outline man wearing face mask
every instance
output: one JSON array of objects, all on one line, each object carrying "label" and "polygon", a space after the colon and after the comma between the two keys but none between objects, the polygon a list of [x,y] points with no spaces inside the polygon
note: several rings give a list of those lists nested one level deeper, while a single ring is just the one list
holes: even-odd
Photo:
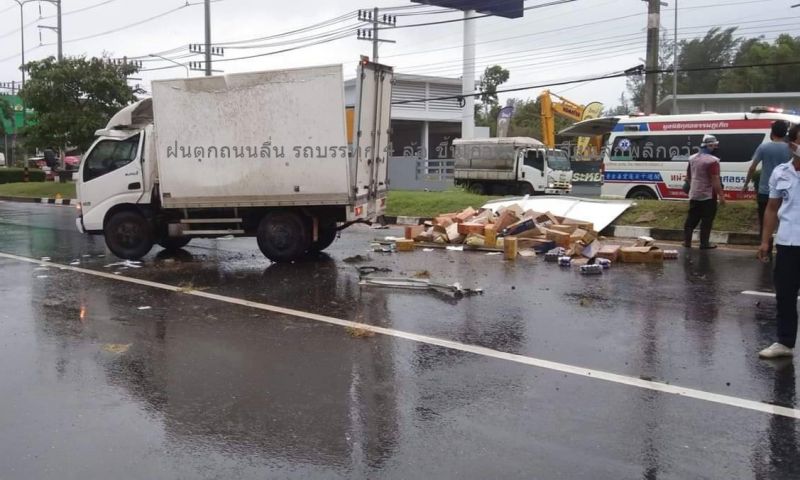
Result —
[{"label": "man wearing face mask", "polygon": [[703,136],[700,152],[690,157],[687,175],[687,180],[689,184],[689,209],[684,228],[684,246],[691,249],[693,230],[700,224],[700,249],[712,249],[717,247],[710,243],[710,236],[713,224],[717,211],[717,200],[721,207],[725,202],[720,176],[720,159],[711,154],[718,148],[719,143],[715,136],[707,134]]},{"label": "man wearing face mask", "polygon": [[761,244],[758,254],[759,260],[768,261],[772,236],[777,226],[778,231],[775,240],[777,252],[775,260],[774,278],[777,306],[777,342],[759,352],[761,358],[771,358],[792,356],[797,334],[798,322],[797,304],[800,287],[800,137],[800,125],[794,125],[789,130],[787,137],[793,156],[792,161],[778,165],[774,170],[769,181],[769,199],[764,217],[764,225]]}]

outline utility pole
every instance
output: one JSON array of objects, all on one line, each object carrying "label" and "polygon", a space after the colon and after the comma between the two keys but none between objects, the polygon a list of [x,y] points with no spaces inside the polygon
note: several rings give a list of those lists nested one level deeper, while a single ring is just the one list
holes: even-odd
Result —
[{"label": "utility pole", "polygon": [[[63,48],[62,25],[62,0],[41,0],[55,5],[57,10],[57,24],[55,27],[51,26],[39,25],[40,33],[40,43],[41,41],[41,29],[45,29],[55,31],[57,34],[57,59],[60,63],[63,59]],[[41,16],[41,5],[40,7],[40,18]]]},{"label": "utility pole", "polygon": [[643,108],[645,114],[650,114],[655,113],[658,91],[657,85],[658,81],[658,74],[654,72],[658,67],[660,16],[661,1],[657,0],[642,0],[648,2],[647,46],[646,70]]},{"label": "utility pole", "polygon": [[475,100],[474,94],[475,90],[475,49],[477,35],[476,28],[476,23],[474,19],[476,15],[475,10],[464,10],[463,35],[463,60],[462,83],[463,104],[462,113],[462,128],[461,137],[464,139],[473,139],[475,127],[475,114],[474,110]]},{"label": "utility pole", "polygon": [[387,26],[391,27],[396,26],[396,16],[388,15],[385,14],[380,16],[378,6],[371,11],[367,10],[358,10],[358,19],[359,21],[371,24],[371,29],[359,29],[357,32],[357,39],[369,41],[373,43],[372,62],[379,63],[379,43],[397,43],[393,40],[383,39],[379,38],[379,34],[380,26]]},{"label": "utility pole", "polygon": [[205,70],[205,76],[212,76],[211,43],[211,13],[210,6],[211,0],[205,0]]},{"label": "utility pole", "polygon": [[673,57],[673,89],[672,114],[678,114],[677,97],[678,69],[678,0],[674,0],[674,12],[675,16],[674,23],[674,34]]},{"label": "utility pole", "polygon": [[63,48],[62,25],[62,0],[56,0],[57,12],[57,40],[58,44],[57,51],[57,58],[59,62],[63,61]]}]

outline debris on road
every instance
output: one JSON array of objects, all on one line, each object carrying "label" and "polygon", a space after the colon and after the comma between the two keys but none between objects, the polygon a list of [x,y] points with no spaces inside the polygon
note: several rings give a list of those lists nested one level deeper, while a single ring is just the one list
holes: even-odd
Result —
[{"label": "debris on road", "polygon": [[408,278],[398,277],[367,277],[361,279],[360,285],[368,286],[414,290],[427,290],[450,296],[454,298],[462,298],[467,296],[482,295],[483,289],[473,289],[465,288],[458,282],[451,284],[437,283],[427,279]]},{"label": "debris on road", "polygon": [[389,268],[370,266],[362,266],[357,268],[360,278],[375,273],[390,273],[393,271]]},{"label": "debris on road", "polygon": [[124,261],[112,263],[105,265],[104,268],[109,268],[118,266],[128,268],[142,268],[142,262],[140,261],[124,260]]},{"label": "debris on road", "polygon": [[153,307],[149,306],[140,306],[139,305],[138,310],[149,310]]},{"label": "debris on road", "polygon": [[107,344],[103,345],[102,349],[107,352],[117,354],[121,354],[125,353],[129,350],[132,344]]},{"label": "debris on road", "polygon": [[359,263],[369,261],[371,260],[371,258],[367,256],[366,257],[361,255],[357,255],[349,257],[343,259],[343,262],[348,263]]},{"label": "debris on road", "polygon": [[369,338],[375,336],[375,332],[359,327],[347,326],[349,327],[345,327],[345,331],[351,336],[355,338]]}]

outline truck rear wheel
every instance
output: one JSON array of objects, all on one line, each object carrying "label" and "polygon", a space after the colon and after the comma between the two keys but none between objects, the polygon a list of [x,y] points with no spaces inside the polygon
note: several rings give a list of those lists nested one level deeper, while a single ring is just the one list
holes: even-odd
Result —
[{"label": "truck rear wheel", "polygon": [[105,224],[105,241],[110,251],[119,258],[131,260],[137,260],[143,257],[151,250],[154,243],[152,225],[140,212],[125,210],[113,214]]},{"label": "truck rear wheel", "polygon": [[260,249],[265,256],[275,262],[287,262],[302,258],[311,246],[311,236],[306,224],[298,214],[287,211],[279,211],[266,214],[260,222],[257,233],[257,242]]},{"label": "truck rear wheel", "polygon": [[335,241],[338,231],[335,224],[332,225],[320,226],[318,234],[318,240],[312,243],[309,249],[310,252],[315,253],[321,252],[330,246]]},{"label": "truck rear wheel", "polygon": [[486,193],[486,189],[484,185],[481,183],[475,182],[477,183],[471,183],[468,188],[468,192],[478,195],[482,195]]}]

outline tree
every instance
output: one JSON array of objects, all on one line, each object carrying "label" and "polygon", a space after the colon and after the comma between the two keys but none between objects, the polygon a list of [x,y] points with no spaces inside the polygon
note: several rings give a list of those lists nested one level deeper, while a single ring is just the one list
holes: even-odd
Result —
[{"label": "tree", "polygon": [[90,146],[96,130],[103,127],[116,111],[136,100],[135,94],[141,92],[128,86],[126,78],[139,70],[129,63],[119,65],[110,63],[105,59],[76,57],[57,62],[52,56],[45,59],[28,63],[25,67],[29,73],[29,79],[19,93],[28,106],[36,112],[35,123],[23,129],[27,145],[41,149],[57,147],[76,147],[84,151]]},{"label": "tree", "polygon": [[[709,68],[731,65],[733,61],[742,39],[734,37],[736,26],[722,30],[718,26],[709,30],[703,38],[680,42],[678,58],[679,69]],[[717,93],[723,74],[723,70],[711,69],[678,73],[678,89],[680,93],[690,94],[703,93]]]},{"label": "tree", "polygon": [[489,115],[491,108],[498,105],[498,101],[497,88],[508,80],[510,76],[510,72],[498,65],[494,65],[486,68],[480,80],[479,86],[481,91],[480,100],[482,104],[485,115]]},{"label": "tree", "polygon": [[[15,118],[14,111],[10,103],[4,98],[0,97],[0,135],[10,135],[14,128]],[[11,125],[11,131],[6,131],[6,121]]]},{"label": "tree", "polygon": [[[757,93],[762,92],[779,92],[796,91],[796,80],[800,74],[800,65],[784,65],[780,66],[756,67],[733,69],[724,72],[719,85],[719,90],[724,93],[741,92]],[[792,62],[800,57],[800,37],[793,37],[787,34],[782,34],[771,44],[761,38],[753,38],[742,41],[733,61],[734,65],[747,65]]]},{"label": "tree", "polygon": [[614,107],[609,108],[602,114],[605,116],[611,116],[628,115],[632,113],[632,107],[626,96],[624,92],[620,96],[618,105]]}]

